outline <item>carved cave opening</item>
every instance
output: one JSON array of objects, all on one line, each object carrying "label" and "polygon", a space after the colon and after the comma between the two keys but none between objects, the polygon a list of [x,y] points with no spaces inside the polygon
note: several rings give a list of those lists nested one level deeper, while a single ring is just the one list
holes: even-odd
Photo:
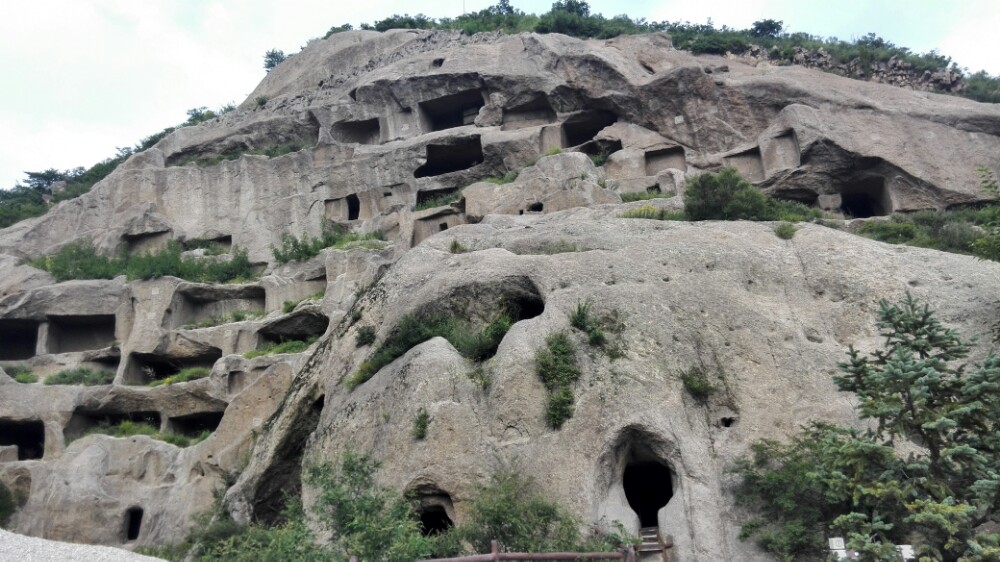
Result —
[{"label": "carved cave opening", "polygon": [[460,190],[457,188],[451,188],[447,189],[425,190],[418,191],[417,195],[416,204],[417,208],[422,207],[434,201],[439,199],[443,200],[455,195],[460,195]]},{"label": "carved cave opening", "polygon": [[184,328],[188,329],[201,327],[206,324],[212,326],[235,321],[238,313],[248,313],[246,317],[263,314],[266,302],[266,292],[263,287],[257,286],[234,287],[226,290],[204,287],[199,285],[178,291],[172,300],[170,308],[170,325],[172,329]]},{"label": "carved cave opening", "polygon": [[19,320],[5,319],[0,321],[0,360],[24,360],[35,356],[37,344],[38,330],[38,322],[29,320]]},{"label": "carved cave opening", "polygon": [[645,164],[645,172],[647,176],[653,176],[664,170],[674,168],[686,173],[687,170],[686,159],[683,147],[677,146],[666,148],[647,151],[644,156]]},{"label": "carved cave opening", "polygon": [[844,214],[856,218],[866,218],[874,216],[885,216],[892,213],[892,204],[888,189],[886,187],[884,178],[879,176],[869,176],[855,181],[842,187],[840,191],[841,197],[841,209]]},{"label": "carved cave opening", "polygon": [[120,425],[126,421],[150,425],[158,430],[161,426],[161,417],[158,411],[137,411],[129,412],[92,410],[84,408],[78,408],[73,413],[63,431],[64,437],[67,443],[84,436],[91,430],[98,427],[112,427]]},{"label": "carved cave opening", "polygon": [[168,429],[171,433],[180,434],[190,437],[197,437],[204,431],[213,432],[218,428],[224,415],[224,411],[216,412],[203,412],[168,418]]},{"label": "carved cave opening", "polygon": [[569,117],[562,125],[562,129],[565,140],[564,146],[571,147],[577,146],[592,140],[602,129],[618,121],[618,116],[611,112],[600,110],[586,111]]},{"label": "carved cave opening", "polygon": [[658,526],[658,511],[668,503],[672,496],[672,476],[669,468],[656,460],[643,460],[637,459],[631,461],[627,464],[623,473],[623,486],[629,505],[638,516],[640,521],[640,527],[653,527]]},{"label": "carved cave opening", "polygon": [[445,532],[454,526],[454,524],[443,506],[436,505],[434,506],[428,506],[419,510],[419,517],[421,525],[421,531],[423,535],[428,536],[438,535]]},{"label": "carved cave opening", "polygon": [[418,103],[424,132],[440,131],[451,128],[474,124],[475,119],[479,111],[485,104],[485,100],[481,91],[477,89],[465,91]]},{"label": "carved cave opening", "polygon": [[552,123],[556,121],[557,115],[548,100],[546,95],[542,94],[523,104],[503,110],[501,130],[510,130]]},{"label": "carved cave opening", "polygon": [[414,178],[431,177],[471,168],[483,162],[484,156],[480,137],[478,135],[454,140],[448,144],[428,144],[426,148],[426,163],[419,167],[414,173]]},{"label": "carved cave opening", "polygon": [[138,539],[141,530],[144,511],[141,507],[132,507],[126,510],[125,519],[125,529],[126,541],[134,541]]},{"label": "carved cave opening", "polygon": [[423,482],[408,492],[406,495],[415,499],[415,510],[421,524],[421,533],[425,536],[433,536],[446,532],[454,526],[453,516],[454,512],[452,497],[433,483]]},{"label": "carved cave opening", "polygon": [[48,318],[49,323],[47,348],[49,353],[64,353],[100,349],[107,347],[115,341],[115,315],[80,315],[78,316],[52,316]]},{"label": "carved cave opening", "polygon": [[195,238],[184,241],[182,245],[185,251],[189,251],[203,248],[211,250],[220,250],[224,253],[229,253],[232,249],[233,243],[233,239],[231,235],[223,235],[210,238]]},{"label": "carved cave opening", "polygon": [[44,423],[39,420],[20,420],[0,419],[0,446],[17,446],[17,460],[34,460],[43,458],[45,447],[45,432]]},{"label": "carved cave opening", "polygon": [[260,329],[258,335],[262,343],[281,343],[286,341],[295,340],[303,341],[322,336],[328,328],[330,320],[327,315],[315,310],[304,310],[300,309],[281,319],[275,321]]},{"label": "carved cave opening", "polygon": [[347,211],[347,220],[351,221],[359,219],[360,214],[360,200],[357,194],[351,194],[346,197]]},{"label": "carved cave opening", "polygon": [[129,385],[147,385],[155,380],[162,379],[176,374],[184,369],[194,367],[202,367],[211,369],[216,361],[223,356],[220,348],[208,347],[199,355],[179,358],[147,353],[132,353],[127,360],[123,383]]},{"label": "carved cave opening", "polygon": [[344,143],[373,144],[378,144],[380,141],[380,124],[378,118],[373,118],[365,120],[343,122],[334,124],[331,131],[334,138],[338,141]]}]

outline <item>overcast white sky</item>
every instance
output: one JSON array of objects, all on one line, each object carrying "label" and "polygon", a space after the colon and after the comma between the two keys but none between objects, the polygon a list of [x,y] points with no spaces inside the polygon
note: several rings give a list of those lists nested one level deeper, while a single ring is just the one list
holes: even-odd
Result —
[{"label": "overcast white sky", "polygon": [[[131,146],[144,137],[186,119],[186,109],[242,102],[263,76],[263,52],[275,47],[291,54],[334,25],[375,21],[395,13],[423,13],[435,17],[452,16],[489,7],[496,0],[368,0],[357,2],[316,0],[34,0],[7,5],[0,21],[0,65],[6,77],[0,91],[0,189],[24,179],[23,172],[91,165],[114,154],[117,146]],[[919,53],[937,49],[965,67],[1000,75],[1000,0],[656,0],[590,0],[592,12],[612,16],[622,12],[653,21],[682,20],[743,28],[764,17],[783,20],[788,30],[849,39],[872,32]],[[531,14],[549,10],[552,0],[511,0],[515,7]]]}]

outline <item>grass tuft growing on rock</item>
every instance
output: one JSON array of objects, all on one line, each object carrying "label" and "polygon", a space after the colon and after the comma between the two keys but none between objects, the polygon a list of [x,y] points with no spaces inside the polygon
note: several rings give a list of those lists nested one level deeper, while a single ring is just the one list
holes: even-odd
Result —
[{"label": "grass tuft growing on rock", "polygon": [[28,368],[23,366],[17,366],[7,370],[8,375],[12,377],[17,383],[26,384],[36,383],[38,381],[38,377]]},{"label": "grass tuft growing on rock", "polygon": [[681,380],[685,388],[691,396],[700,401],[705,401],[718,390],[711,382],[703,369],[699,367],[693,367],[680,373]]},{"label": "grass tuft growing on rock", "polygon": [[249,359],[267,355],[301,353],[306,351],[311,345],[317,341],[318,337],[312,337],[306,340],[288,340],[281,342],[270,342],[263,345],[257,349],[244,354],[245,357]]},{"label": "grass tuft growing on rock", "polygon": [[672,198],[676,195],[673,193],[647,192],[635,192],[631,193],[621,193],[620,196],[623,203],[627,203],[631,202],[658,199],[667,199]]},{"label": "grass tuft growing on rock", "polygon": [[793,224],[787,222],[783,222],[777,226],[774,230],[776,236],[784,240],[789,240],[793,238],[797,230]]},{"label": "grass tuft growing on rock", "polygon": [[429,414],[425,408],[421,407],[418,411],[416,418],[414,419],[413,436],[417,440],[422,440],[426,438],[430,418]]},{"label": "grass tuft growing on rock", "polygon": [[658,220],[685,221],[686,218],[683,212],[671,209],[659,209],[649,205],[645,205],[641,207],[624,211],[619,218],[632,218]]},{"label": "grass tuft growing on rock", "polygon": [[201,379],[207,377],[211,374],[211,369],[206,367],[191,367],[183,369],[174,375],[154,380],[147,385],[152,387],[175,384]]},{"label": "grass tuft growing on rock", "polygon": [[574,413],[574,397],[571,385],[580,377],[581,372],[575,361],[575,350],[567,332],[558,332],[546,338],[546,346],[536,353],[536,372],[548,391],[549,395],[546,410],[546,421],[552,429],[559,429]]},{"label": "grass tuft growing on rock", "polygon": [[127,420],[117,424],[99,424],[88,431],[85,435],[99,434],[119,438],[131,437],[141,435],[169,443],[178,447],[187,447],[201,442],[211,435],[210,431],[204,431],[193,437],[161,432],[151,424],[143,422],[136,422]]},{"label": "grass tuft growing on rock", "polygon": [[462,355],[468,359],[478,362],[493,356],[504,336],[513,324],[512,318],[508,312],[502,311],[488,324],[480,330],[476,330],[466,322],[444,314],[407,315],[401,318],[397,327],[378,350],[351,376],[344,382],[349,389],[355,388],[369,379],[382,368],[401,356],[414,347],[435,337],[444,337]]},{"label": "grass tuft growing on rock", "polygon": [[245,250],[234,250],[231,259],[226,261],[206,260],[182,255],[182,249],[179,243],[173,241],[161,252],[130,256],[122,255],[115,258],[100,255],[90,242],[79,242],[65,246],[56,254],[30,261],[30,265],[48,272],[58,281],[81,279],[110,279],[125,274],[129,280],[145,280],[168,276],[172,276],[191,281],[223,283],[239,280],[248,280],[258,277]]},{"label": "grass tuft growing on rock", "polygon": [[114,378],[115,374],[107,371],[99,371],[83,368],[75,368],[77,369],[64,370],[45,378],[44,384],[49,385],[73,385],[94,386],[111,384]]},{"label": "grass tuft growing on rock", "polygon": [[364,234],[349,232],[343,225],[333,224],[325,227],[320,238],[314,238],[307,236],[300,238],[287,234],[282,237],[282,244],[280,248],[272,246],[271,250],[276,261],[283,264],[293,261],[302,261],[310,259],[318,255],[323,249],[330,248],[343,249],[349,247],[373,248],[379,246],[374,242],[384,240],[384,235],[378,231]]}]

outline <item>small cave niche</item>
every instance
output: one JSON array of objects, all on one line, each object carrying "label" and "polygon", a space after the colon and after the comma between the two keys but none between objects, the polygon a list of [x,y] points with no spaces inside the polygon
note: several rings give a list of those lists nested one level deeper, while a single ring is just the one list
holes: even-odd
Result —
[{"label": "small cave niche", "polygon": [[439,231],[441,231],[442,232],[448,229],[448,223],[446,222],[442,222],[438,224]]},{"label": "small cave niche", "polygon": [[301,477],[302,461],[307,441],[316,430],[319,423],[322,407],[316,409],[316,403],[323,399],[313,400],[308,397],[301,397],[299,402],[285,405],[286,408],[294,408],[294,414],[286,430],[279,435],[277,445],[267,459],[268,466],[264,470],[257,482],[256,487],[252,492],[250,504],[252,521],[272,526],[282,522],[288,498],[298,498],[301,493]]},{"label": "small cave niche", "polygon": [[645,151],[645,172],[647,176],[654,176],[664,170],[673,168],[686,173],[687,167],[685,153],[683,147],[677,146],[667,148]]},{"label": "small cave niche", "polygon": [[369,119],[356,121],[347,121],[334,124],[331,129],[331,134],[336,141],[344,143],[353,143],[371,145],[380,143],[381,128],[378,117]]},{"label": "small cave niche", "polygon": [[12,361],[29,359],[36,355],[39,322],[31,320],[0,319],[0,361]]},{"label": "small cave niche", "polygon": [[435,58],[432,62],[431,67],[434,68],[441,68],[446,60],[443,58]]},{"label": "small cave niche", "polygon": [[617,121],[618,117],[612,112],[601,110],[594,110],[579,113],[569,117],[562,123],[562,131],[564,139],[564,146],[571,147],[581,145],[592,140],[599,132]]},{"label": "small cave niche", "polygon": [[892,204],[889,191],[886,187],[884,178],[879,176],[868,176],[841,187],[840,191],[841,199],[841,209],[844,214],[856,218],[866,218],[876,216],[885,216],[892,213]]},{"label": "small cave niche", "polygon": [[723,158],[726,165],[734,168],[746,179],[751,182],[759,182],[765,180],[765,173],[761,153],[759,147],[755,147],[749,150]]},{"label": "small cave niche", "polygon": [[358,193],[353,193],[343,197],[324,201],[324,212],[326,220],[333,222],[348,222],[360,219],[366,219],[371,218],[373,214],[372,203],[367,193],[363,200]]},{"label": "small cave niche", "polygon": [[477,135],[453,140],[448,144],[427,144],[426,149],[426,163],[416,169],[414,173],[415,178],[431,177],[468,169],[473,167],[483,162],[484,158],[480,136]]},{"label": "small cave niche", "polygon": [[304,341],[313,338],[318,338],[326,332],[330,321],[327,315],[314,309],[300,309],[266,325],[257,332],[260,340],[267,343],[279,343],[292,340]]},{"label": "small cave niche", "polygon": [[205,431],[214,432],[218,427],[224,415],[224,411],[219,411],[215,412],[203,412],[168,418],[167,428],[172,433],[184,435],[190,437],[195,437]]},{"label": "small cave niche", "polygon": [[442,189],[418,191],[417,195],[416,204],[417,208],[426,206],[437,200],[444,200],[460,193],[459,188],[451,188],[449,189]]},{"label": "small cave niche", "polygon": [[421,533],[425,536],[435,536],[446,532],[454,526],[454,508],[451,496],[433,483],[424,482],[413,487],[407,492],[407,496],[413,499],[415,503],[415,510],[421,524]]},{"label": "small cave niche", "polygon": [[527,102],[504,110],[502,117],[501,130],[511,130],[554,123],[558,117],[546,96],[542,94]]},{"label": "small cave niche", "polygon": [[233,245],[233,239],[231,235],[224,235],[208,238],[195,238],[184,241],[182,245],[185,251],[201,249],[222,253],[227,253],[231,252]]},{"label": "small cave niche", "polygon": [[42,459],[45,451],[45,430],[44,423],[39,420],[13,420],[0,418],[0,446],[17,446],[17,460],[33,460]]},{"label": "small cave niche", "polygon": [[527,211],[539,213],[543,211],[544,207],[543,203],[539,202],[535,202],[528,205]]},{"label": "small cave niche", "polygon": [[151,353],[141,353],[135,352],[129,355],[126,364],[123,381],[127,385],[147,385],[155,380],[162,379],[176,374],[185,368],[200,367],[211,369],[217,360],[223,356],[220,349],[213,347],[204,348],[201,354],[181,358],[165,356]]},{"label": "small cave niche", "polygon": [[421,526],[421,533],[425,536],[433,536],[446,532],[454,526],[454,524],[443,506],[436,505],[418,509],[418,513]]},{"label": "small cave niche", "polygon": [[156,253],[166,249],[169,243],[172,239],[172,233],[169,231],[161,231],[163,232],[146,233],[131,235],[124,235],[122,238],[125,243],[127,252],[129,256],[136,256],[146,254]]},{"label": "small cave niche", "polygon": [[48,327],[47,352],[53,354],[102,349],[109,346],[115,341],[116,319],[114,315],[78,315],[74,316],[48,316]]},{"label": "small cave niche", "polygon": [[215,326],[264,313],[266,302],[266,290],[259,286],[248,286],[224,288],[207,287],[199,285],[180,289],[173,297],[170,308],[170,327],[174,329],[203,327],[208,325]]},{"label": "small cave niche", "polygon": [[141,531],[144,511],[141,507],[131,507],[125,511],[125,525],[124,523],[125,539],[127,543],[138,539]]},{"label": "small cave niche", "polygon": [[485,99],[481,90],[475,89],[460,92],[418,103],[423,131],[432,132],[474,124],[479,111],[485,104]]},{"label": "small cave niche", "polygon": [[726,416],[721,418],[720,419],[720,424],[722,427],[729,428],[733,426],[737,423],[737,418],[733,416]]},{"label": "small cave niche", "polygon": [[357,194],[351,194],[346,197],[347,215],[347,221],[353,221],[358,219],[360,214],[360,200]]},{"label": "small cave niche", "polygon": [[140,411],[126,412],[93,410],[85,408],[78,408],[73,413],[69,421],[63,430],[64,437],[67,443],[84,436],[93,429],[99,427],[112,427],[120,425],[126,421],[150,425],[159,430],[161,426],[161,414],[156,411]]}]

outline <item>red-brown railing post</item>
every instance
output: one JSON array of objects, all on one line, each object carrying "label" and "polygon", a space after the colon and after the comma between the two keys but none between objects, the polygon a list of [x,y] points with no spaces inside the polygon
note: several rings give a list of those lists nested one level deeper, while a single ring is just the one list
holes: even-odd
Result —
[{"label": "red-brown railing post", "polygon": [[495,540],[491,540],[491,553],[495,562],[499,562],[500,559],[499,554],[499,550],[498,541],[494,539]]},{"label": "red-brown railing post", "polygon": [[352,555],[349,559],[349,562],[358,562],[357,557]]},{"label": "red-brown railing post", "polygon": [[626,561],[629,562],[635,562],[635,550],[634,545],[630,545],[627,551]]}]

